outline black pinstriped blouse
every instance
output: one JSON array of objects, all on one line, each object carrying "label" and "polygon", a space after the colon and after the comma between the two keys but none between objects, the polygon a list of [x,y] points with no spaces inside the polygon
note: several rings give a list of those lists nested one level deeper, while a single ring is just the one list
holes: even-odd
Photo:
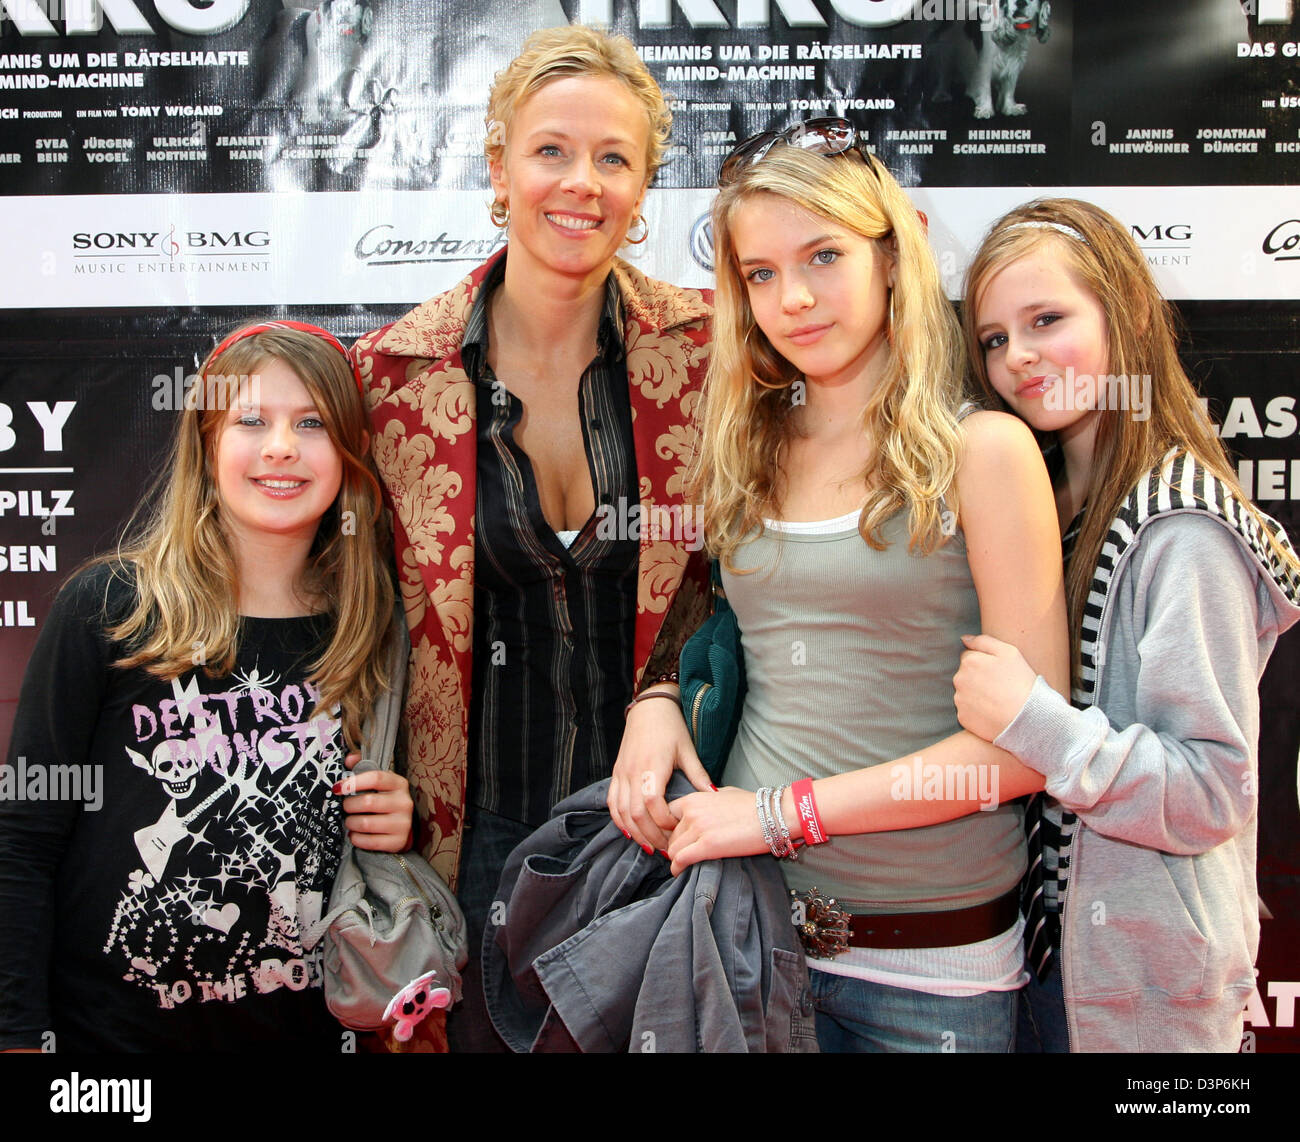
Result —
[{"label": "black pinstriped blouse", "polygon": [[631,697],[639,544],[626,527],[615,526],[639,500],[618,291],[612,275],[608,278],[595,358],[581,377],[578,401],[597,509],[567,549],[543,517],[531,463],[513,437],[525,406],[496,381],[487,359],[488,298],[504,276],[504,259],[482,288],[470,316],[461,352],[466,370],[477,386],[477,477],[473,669],[469,740],[469,804],[515,820],[539,826],[557,801],[611,772],[622,734],[625,705]]}]

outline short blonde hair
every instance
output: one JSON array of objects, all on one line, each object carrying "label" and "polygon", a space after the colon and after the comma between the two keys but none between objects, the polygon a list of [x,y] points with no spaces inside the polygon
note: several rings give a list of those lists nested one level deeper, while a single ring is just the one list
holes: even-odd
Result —
[{"label": "short blonde hair", "polygon": [[648,122],[647,184],[662,164],[673,120],[662,91],[627,37],[613,36],[581,24],[540,30],[529,36],[517,57],[496,76],[489,95],[484,152],[490,163],[500,160],[513,116],[520,105],[548,83],[565,78],[588,77],[610,77],[623,83],[642,105]]}]

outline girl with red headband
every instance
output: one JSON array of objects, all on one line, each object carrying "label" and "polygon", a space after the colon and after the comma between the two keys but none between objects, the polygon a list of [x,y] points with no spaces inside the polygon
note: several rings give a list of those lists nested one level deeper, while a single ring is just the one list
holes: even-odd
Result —
[{"label": "girl with red headband", "polygon": [[0,797],[0,1049],[121,1050],[234,1049],[262,1043],[337,1051],[342,1031],[325,1010],[318,959],[304,953],[301,935],[321,916],[338,864],[345,826],[357,848],[398,852],[409,845],[412,804],[405,779],[387,771],[359,775],[343,787],[345,753],[358,743],[362,719],[384,686],[382,648],[394,594],[383,556],[387,548],[359,385],[343,347],[324,330],[294,322],[268,322],[239,329],[208,355],[181,413],[171,457],[143,519],[119,548],[74,574],[57,599],[28,665]]}]

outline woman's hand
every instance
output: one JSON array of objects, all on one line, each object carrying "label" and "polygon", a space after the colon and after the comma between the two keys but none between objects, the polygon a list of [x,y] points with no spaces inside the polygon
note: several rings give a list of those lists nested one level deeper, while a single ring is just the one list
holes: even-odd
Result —
[{"label": "woman's hand", "polygon": [[954,699],[960,724],[967,730],[990,743],[1014,720],[1030,694],[1037,676],[1016,647],[987,635],[966,635],[961,638],[967,648],[961,656],[959,669],[954,678]]},{"label": "woman's hand", "polygon": [[669,836],[678,822],[663,796],[674,769],[681,769],[697,790],[713,790],[712,785],[696,753],[682,714],[677,686],[650,688],[670,696],[646,699],[635,704],[628,713],[625,730],[613,771],[607,799],[608,808],[615,823],[647,852],[668,850]]},{"label": "woman's hand", "polygon": [[[674,800],[668,807],[677,820],[668,847],[672,874],[677,875],[693,864],[704,860],[769,853],[758,818],[754,792],[732,787],[725,787],[719,790],[692,794]],[[790,816],[787,811],[785,820],[790,823]]]},{"label": "woman's hand", "polygon": [[[373,770],[357,775],[351,774],[335,785],[332,792],[342,795],[349,837],[355,847],[364,850],[388,852],[406,852],[413,845],[412,818],[414,805],[406,778],[390,770]],[[355,751],[345,757],[345,764],[350,771],[361,758]]]}]

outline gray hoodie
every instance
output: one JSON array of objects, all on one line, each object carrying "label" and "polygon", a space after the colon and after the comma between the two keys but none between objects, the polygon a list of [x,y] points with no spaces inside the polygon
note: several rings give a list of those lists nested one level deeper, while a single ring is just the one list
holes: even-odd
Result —
[{"label": "gray hoodie", "polygon": [[1046,792],[1078,816],[1062,918],[1062,969],[1072,1051],[1237,1051],[1241,1040],[1242,1012],[1253,987],[1259,928],[1256,882],[1258,683],[1278,637],[1300,617],[1300,584],[1261,543],[1259,530],[1222,485],[1183,458],[1164,468],[1165,481],[1146,477],[1113,528],[1098,568],[1083,648],[1089,709],[1070,705],[1039,677],[1023,708],[995,742],[1046,777]]}]

